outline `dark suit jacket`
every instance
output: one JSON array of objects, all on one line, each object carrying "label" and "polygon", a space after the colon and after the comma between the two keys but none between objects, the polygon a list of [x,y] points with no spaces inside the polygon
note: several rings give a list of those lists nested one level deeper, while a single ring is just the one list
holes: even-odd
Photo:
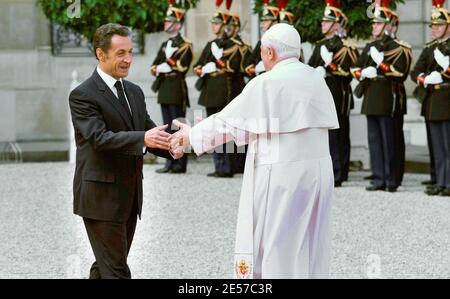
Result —
[{"label": "dark suit jacket", "polygon": [[[132,110],[133,119],[131,120],[125,109],[95,70],[92,76],[71,92],[69,101],[77,148],[75,174],[73,184],[74,206],[74,213],[83,217],[104,221],[125,222],[132,212],[134,198],[138,199],[138,214],[141,215],[142,203],[142,178],[144,136],[146,131],[156,126],[147,113],[143,92],[138,86],[130,82],[123,80],[124,88]],[[170,154],[166,151],[147,148],[148,151],[162,157],[171,158]]]}]

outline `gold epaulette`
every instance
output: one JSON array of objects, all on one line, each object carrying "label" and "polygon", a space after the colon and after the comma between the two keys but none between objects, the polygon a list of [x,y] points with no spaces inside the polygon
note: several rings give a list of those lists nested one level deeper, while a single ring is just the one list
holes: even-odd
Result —
[{"label": "gold epaulette", "polygon": [[317,44],[322,42],[326,40],[328,38],[325,37],[315,42]]},{"label": "gold epaulette", "polygon": [[192,41],[189,40],[183,37],[182,37],[184,42],[190,44],[192,44]]},{"label": "gold epaulette", "polygon": [[395,42],[402,46],[403,47],[410,49],[412,48],[411,45],[406,42],[401,40],[395,39]]},{"label": "gold epaulette", "polygon": [[240,46],[244,45],[243,44],[242,42],[234,38],[231,38],[231,39],[234,43],[239,45]]},{"label": "gold epaulette", "polygon": [[357,48],[355,44],[349,42],[349,41],[345,39],[341,41],[343,42],[343,44],[345,47],[350,48],[354,50],[357,50]]},{"label": "gold epaulette", "polygon": [[424,48],[428,48],[434,45],[437,41],[438,40],[433,40],[429,42],[424,45]]}]

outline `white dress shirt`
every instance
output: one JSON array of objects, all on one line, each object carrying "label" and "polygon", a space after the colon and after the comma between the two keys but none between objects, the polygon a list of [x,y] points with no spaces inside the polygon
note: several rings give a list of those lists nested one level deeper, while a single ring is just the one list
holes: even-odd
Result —
[{"label": "white dress shirt", "polygon": [[[98,65],[97,67],[97,71],[100,76],[116,97],[118,100],[118,92],[116,87],[115,86],[116,82],[119,81],[120,81],[124,90],[123,83],[121,78],[118,80],[114,78],[108,74],[103,71]],[[129,101],[125,92],[124,91],[125,98],[130,112],[132,116],[132,114],[131,105],[130,107]]]},{"label": "white dress shirt", "polygon": [[[120,81],[123,88],[123,84],[122,79],[117,80],[108,74],[103,71],[98,65],[97,67],[97,71],[100,76],[116,97],[118,100],[118,92],[116,86],[115,88],[115,83],[118,81]],[[126,94],[124,91],[124,93],[129,110],[132,116],[132,111]],[[145,155],[147,151],[146,148],[146,146],[144,146],[143,149],[143,154]]]}]

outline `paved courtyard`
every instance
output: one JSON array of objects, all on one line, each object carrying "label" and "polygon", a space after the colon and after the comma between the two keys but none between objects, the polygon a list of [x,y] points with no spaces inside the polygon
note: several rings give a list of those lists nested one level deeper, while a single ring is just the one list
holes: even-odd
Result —
[{"label": "paved courtyard", "polygon": [[[369,193],[363,190],[367,182],[362,179],[368,172],[352,172],[348,183],[342,188],[336,189],[332,212],[333,220],[333,232],[331,278],[450,278],[450,198],[425,196],[420,181],[427,179],[425,175],[407,174],[402,188],[395,194],[381,192]],[[212,163],[207,160],[190,161],[187,175],[163,175],[153,172],[162,165],[144,165],[144,197],[143,218],[138,223],[136,234],[129,258],[130,267],[134,278],[231,278],[235,224],[242,176],[229,179],[209,178],[205,175],[213,169]],[[65,163],[0,164],[0,278],[86,278],[93,256],[81,218],[72,215],[72,180],[74,165]]]}]

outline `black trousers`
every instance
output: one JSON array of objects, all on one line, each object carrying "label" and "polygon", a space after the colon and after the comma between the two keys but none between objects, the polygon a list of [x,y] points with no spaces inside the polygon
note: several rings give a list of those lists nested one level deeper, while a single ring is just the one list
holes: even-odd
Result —
[{"label": "black trousers", "polygon": [[372,172],[374,177],[373,184],[378,187],[398,187],[399,178],[397,177],[398,161],[400,159],[399,154],[399,149],[395,147],[398,144],[395,139],[397,134],[396,131],[396,121],[394,117],[380,116],[367,116],[368,126],[368,140]]},{"label": "black trousers", "polygon": [[404,116],[402,113],[398,113],[394,116],[395,144],[394,146],[396,154],[396,161],[395,159],[396,164],[395,168],[396,186],[400,186],[403,180],[405,167],[405,141],[403,128],[404,122]]},{"label": "black trousers", "polygon": [[425,121],[426,126],[427,140],[428,147],[430,159],[430,177],[431,181],[436,182],[436,178],[435,163],[433,148],[431,135],[430,126],[430,121],[425,120],[427,121]]},{"label": "black trousers", "polygon": [[[172,121],[178,118],[185,118],[185,111],[183,111],[183,107],[180,105],[171,105],[163,104],[161,105],[163,120],[164,124],[168,124],[169,125],[166,131],[172,135],[175,131],[171,130]],[[183,171],[186,171],[187,165],[187,155],[184,155],[181,159],[173,160],[166,159],[165,167],[169,169],[178,168]]]},{"label": "black trousers", "polygon": [[436,175],[436,181],[438,186],[445,188],[450,188],[450,121],[430,121],[430,130],[434,154],[435,169]]},{"label": "black trousers", "polygon": [[340,128],[335,130],[329,130],[329,140],[330,154],[332,158],[334,177],[335,181],[338,182],[346,181],[348,178],[349,167],[350,161],[350,151],[351,147],[350,142],[349,116],[338,115],[338,119]]},{"label": "black trousers", "polygon": [[131,279],[131,272],[128,266],[127,261],[128,254],[132,244],[137,222],[137,198],[134,204],[134,206],[126,223],[121,223],[95,220],[87,218],[83,218],[91,246],[93,250],[96,261],[92,264],[89,279]]},{"label": "black trousers", "polygon": [[[215,172],[223,174],[233,174],[233,168],[234,170],[233,161],[233,156],[232,152],[234,152],[234,145],[229,143],[215,149],[213,154],[213,158],[215,167]],[[207,107],[206,110],[208,117],[212,115],[221,111],[224,107]]]}]

